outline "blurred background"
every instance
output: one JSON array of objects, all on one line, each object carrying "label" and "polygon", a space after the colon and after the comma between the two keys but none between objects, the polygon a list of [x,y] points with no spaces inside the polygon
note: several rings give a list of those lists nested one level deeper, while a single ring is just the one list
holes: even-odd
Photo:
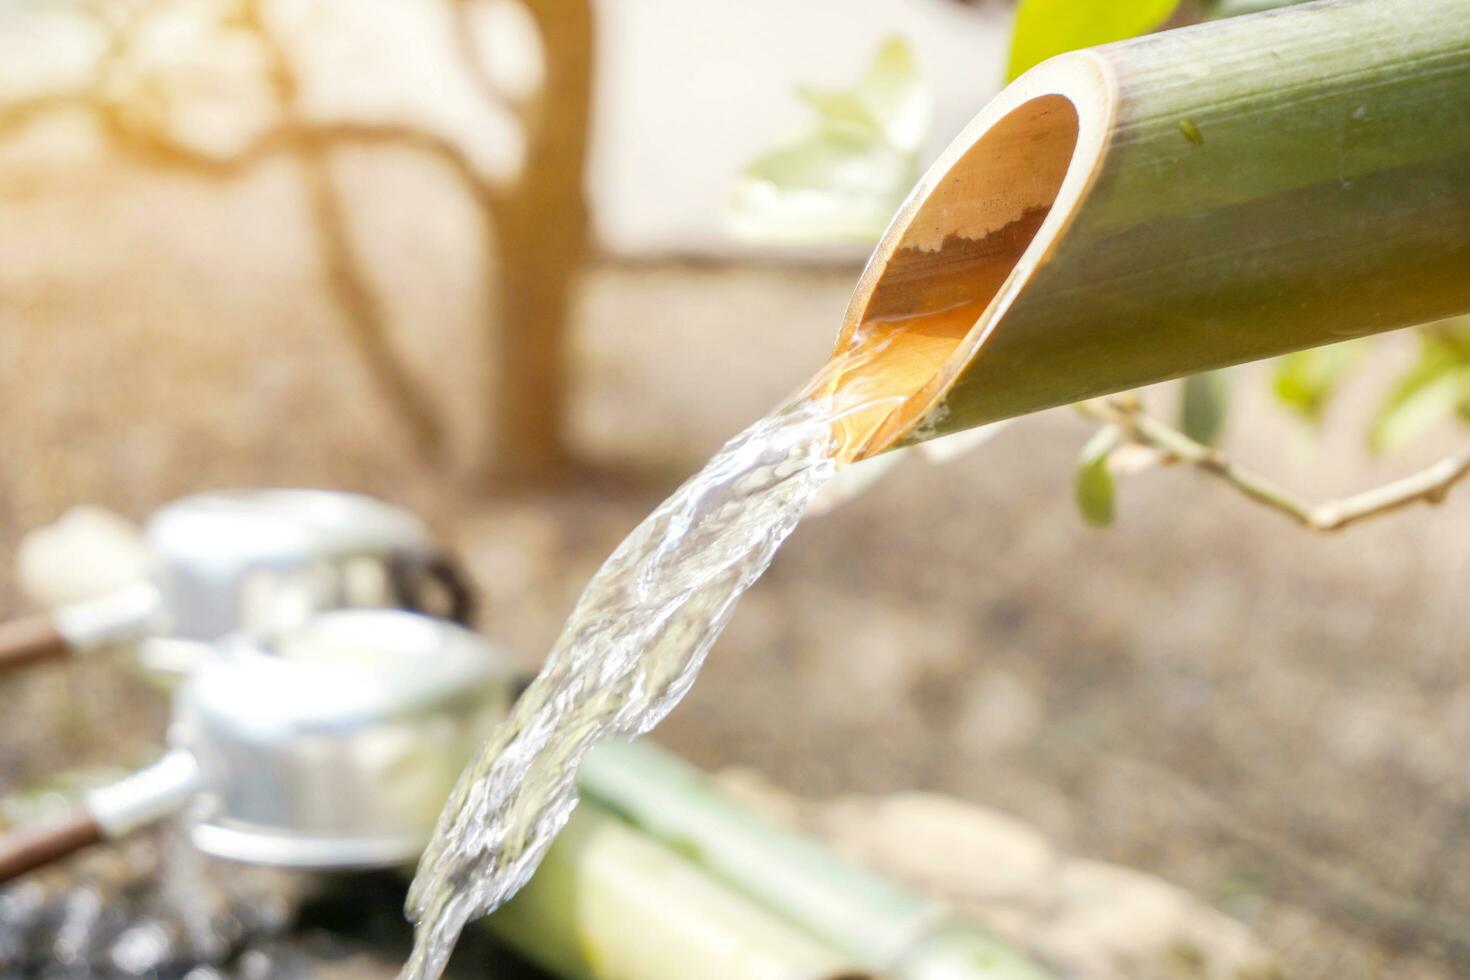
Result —
[{"label": "blurred background", "polygon": [[[742,5],[669,0],[259,0],[8,0],[0,19],[0,615],[25,609],[10,563],[22,536],[79,504],[99,504],[136,520],[181,494],[219,487],[282,485],[362,490],[421,512],[464,558],[485,598],[481,629],[531,665],[545,653],[586,579],[626,531],[726,439],[791,391],[825,358],[868,246],[862,239],[776,244],[730,233],[729,197],[752,161],[801,131],[810,115],[793,90],[850,83],[888,37],[903,38],[932,98],[932,121],[911,150],[917,165],[932,157],[1004,82],[1013,10],[1002,0],[750,0]],[[1470,679],[1461,656],[1470,537],[1462,500],[1404,512],[1336,536],[1314,536],[1190,471],[1155,471],[1122,481],[1115,527],[1094,530],[1077,517],[1070,481],[1089,423],[1061,409],[1019,422],[955,461],[906,460],[866,493],[801,528],[743,604],[696,687],[656,737],[704,767],[748,766],[803,799],[929,790],[987,806],[1031,825],[1062,850],[1155,874],[1243,923],[1290,976],[1448,978],[1470,971]],[[1314,500],[1362,490],[1438,458],[1464,438],[1446,416],[1391,451],[1371,452],[1365,438],[1388,386],[1415,362],[1420,342],[1407,333],[1374,340],[1314,424],[1278,404],[1270,365],[1234,369],[1223,446]],[[113,665],[87,662],[0,683],[0,792],[19,790],[71,767],[130,764],[158,744],[166,710],[150,687]]]}]

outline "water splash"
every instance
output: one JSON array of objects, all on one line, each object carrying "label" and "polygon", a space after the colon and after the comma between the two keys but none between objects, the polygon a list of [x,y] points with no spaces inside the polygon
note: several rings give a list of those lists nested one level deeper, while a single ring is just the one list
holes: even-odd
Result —
[{"label": "water splash", "polygon": [[692,684],[708,650],[726,624],[739,598],[765,570],[815,494],[836,470],[832,407],[822,399],[801,398],[743,431],[631,533],[591,580],[541,671],[506,720],[463,775],[443,813],[413,882],[407,910],[416,923],[415,950],[400,980],[431,980],[440,974],[466,921],[499,907],[526,883],[576,805],[575,775],[587,750],[605,739],[641,735],[662,720]]}]

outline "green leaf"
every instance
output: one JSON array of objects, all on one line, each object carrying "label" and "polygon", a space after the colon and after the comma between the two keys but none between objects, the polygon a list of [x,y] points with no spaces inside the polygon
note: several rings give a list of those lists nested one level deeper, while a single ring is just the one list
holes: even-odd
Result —
[{"label": "green leaf", "polygon": [[919,175],[918,151],[931,123],[932,99],[909,46],[900,38],[885,40],[856,86],[845,90],[802,88],[796,93],[816,114],[808,134],[753,161],[738,178],[727,207],[727,221],[735,235],[753,241],[801,244],[847,240],[870,242],[878,238]]},{"label": "green leaf", "polygon": [[1097,431],[1085,445],[1080,455],[1075,485],[1076,500],[1083,519],[1093,527],[1105,527],[1113,524],[1115,513],[1114,479],[1108,466],[1109,455],[1118,444],[1120,433],[1115,426],[1109,425]]},{"label": "green leaf", "polygon": [[830,128],[804,142],[766,155],[748,167],[733,189],[726,218],[734,234],[748,240],[797,244],[850,240],[870,242],[879,238],[918,175],[914,160],[881,141],[870,140]]},{"label": "green leaf", "polygon": [[1370,447],[1376,452],[1396,449],[1422,433],[1436,423],[1455,414],[1458,406],[1470,391],[1464,371],[1452,371],[1434,375],[1411,372],[1414,376],[1404,380],[1378,415],[1370,431]]},{"label": "green leaf", "polygon": [[1179,0],[1022,0],[1017,9],[1007,77],[1013,79],[1040,62],[1064,52],[1125,39],[1155,30],[1168,20],[1178,6]]},{"label": "green leaf", "polygon": [[1273,393],[1283,406],[1313,425],[1320,423],[1328,405],[1348,371],[1360,361],[1367,348],[1367,340],[1354,340],[1319,348],[1300,351],[1285,355],[1276,361],[1272,382]]},{"label": "green leaf", "polygon": [[902,38],[894,36],[887,39],[881,44],[855,94],[868,109],[891,143],[902,151],[918,152],[932,124],[933,98],[910,46]]},{"label": "green leaf", "polygon": [[1228,377],[1224,371],[1215,371],[1191,376],[1184,379],[1180,405],[1180,429],[1197,442],[1207,445],[1214,445],[1222,430],[1226,418],[1228,405]]},{"label": "green leaf", "polygon": [[1470,399],[1470,328],[1462,321],[1422,329],[1420,358],[1398,381],[1370,427],[1369,444],[1375,452],[1399,447],[1446,417],[1463,412]]},{"label": "green leaf", "polygon": [[883,137],[882,127],[871,111],[855,93],[817,89],[801,85],[796,91],[796,96],[815,111],[819,117],[821,124],[837,130],[849,129],[852,135],[868,138]]}]

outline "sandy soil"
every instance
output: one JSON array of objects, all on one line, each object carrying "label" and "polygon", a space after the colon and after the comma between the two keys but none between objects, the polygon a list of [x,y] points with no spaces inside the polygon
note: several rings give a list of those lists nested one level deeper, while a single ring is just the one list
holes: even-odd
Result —
[{"label": "sandy soil", "polygon": [[[1462,657],[1470,500],[1401,515],[1334,538],[1313,538],[1189,472],[1146,473],[1122,485],[1119,526],[1103,533],[1083,527],[1070,502],[1071,465],[1088,426],[1063,411],[1017,424],[984,450],[939,469],[914,459],[846,509],[803,526],[743,606],[697,687],[659,736],[704,765],[753,764],[802,796],[925,788],[988,804],[1034,823],[1066,849],[1159,873],[1250,924],[1298,978],[1449,978],[1470,971],[1470,795],[1463,749],[1470,741],[1470,679]],[[136,517],[182,492],[221,485],[304,484],[365,489],[424,511],[466,555],[487,596],[486,630],[530,663],[542,654],[589,572],[628,528],[720,442],[774,402],[822,358],[854,273],[677,267],[603,267],[587,281],[575,341],[575,443],[587,465],[564,490],[535,496],[499,497],[473,477],[478,344],[453,222],[428,237],[390,239],[373,258],[418,285],[436,320],[403,303],[397,339],[456,425],[456,459],[439,468],[423,465],[357,360],[302,237],[292,174],[270,167],[229,191],[74,166],[61,177],[35,167],[5,184],[0,251],[0,555],[27,529],[80,502],[101,503]],[[132,761],[156,740],[163,714],[148,689],[102,664],[39,674],[0,688],[0,790],[69,764]],[[1266,404],[1260,372],[1241,372],[1228,446],[1302,492],[1324,496],[1366,486],[1432,458],[1452,432],[1389,460],[1369,460],[1357,449],[1374,379],[1352,389],[1328,439],[1311,443]],[[1385,342],[1370,375],[1408,356],[1407,342]],[[19,607],[12,580],[1,572],[0,612]]]}]

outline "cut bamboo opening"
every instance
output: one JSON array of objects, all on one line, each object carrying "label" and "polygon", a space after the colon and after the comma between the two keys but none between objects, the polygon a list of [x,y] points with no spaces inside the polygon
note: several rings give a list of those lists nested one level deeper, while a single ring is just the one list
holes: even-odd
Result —
[{"label": "cut bamboo opening", "polygon": [[1033,69],[995,98],[939,158],[895,217],[858,283],[822,385],[837,397],[842,457],[852,460],[964,428],[1191,373],[1470,311],[1470,20],[1464,0],[1323,0],[1317,3],[1192,27],[1061,56]]}]

